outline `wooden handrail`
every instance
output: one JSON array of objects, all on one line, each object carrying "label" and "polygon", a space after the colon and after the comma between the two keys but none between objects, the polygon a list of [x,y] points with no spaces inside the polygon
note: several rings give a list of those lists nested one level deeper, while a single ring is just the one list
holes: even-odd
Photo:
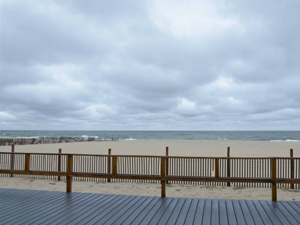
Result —
[{"label": "wooden handrail", "polygon": [[[135,157],[154,158],[159,158],[164,157],[171,158],[188,159],[192,158],[193,159],[274,159],[291,159],[291,157],[213,157],[215,156],[209,157],[187,156],[170,156],[146,155],[113,155],[111,156],[124,157]],[[42,153],[22,152],[13,152],[15,153],[9,152],[0,152],[0,155],[3,154],[26,155],[24,154],[37,155],[58,155],[58,153]],[[100,156],[104,157],[108,157],[108,155],[92,154],[81,154],[65,153],[60,154],[63,156],[71,155],[76,156],[95,156],[99,157]],[[300,157],[293,157],[293,159],[300,159]]]},{"label": "wooden handrail", "polygon": [[[286,183],[294,186],[294,184],[300,184],[300,179],[295,179],[293,174],[291,172],[291,178],[278,178],[276,172],[277,171],[276,164],[276,160],[287,159],[291,162],[291,167],[294,171],[294,161],[300,158],[286,157],[256,158],[234,157],[183,157],[184,160],[189,159],[209,159],[214,160],[214,166],[215,176],[173,176],[169,174],[166,166],[169,166],[169,159],[177,159],[181,157],[165,156],[152,156],[155,158],[160,159],[160,174],[155,175],[139,174],[118,174],[118,159],[122,158],[131,157],[148,158],[151,156],[103,155],[109,159],[108,163],[110,169],[111,165],[112,171],[108,168],[107,173],[75,172],[73,169],[74,156],[103,156],[101,155],[66,154],[61,154],[61,150],[59,154],[33,153],[18,153],[0,152],[0,154],[24,155],[24,170],[16,170],[10,166],[10,169],[0,169],[0,173],[14,175],[12,174],[35,175],[58,176],[58,177],[65,176],[66,178],[66,192],[72,192],[72,177],[79,177],[104,178],[108,180],[113,179],[124,179],[147,180],[156,180],[161,182],[161,196],[166,197],[166,183],[169,181],[190,181],[221,182],[234,183],[238,182],[261,183],[270,183],[272,188],[272,200],[277,201],[277,191],[276,184],[281,183]],[[230,173],[221,175],[220,170],[220,160],[225,159],[228,164],[231,160],[244,159],[254,159],[258,160],[260,159],[269,160],[270,178],[236,177],[230,177]],[[58,167],[58,171],[36,170],[31,170],[31,156],[40,155],[47,155],[51,156],[56,155],[58,156],[59,165],[60,165],[62,156],[67,156],[66,167],[66,172],[61,172],[60,166]]]}]

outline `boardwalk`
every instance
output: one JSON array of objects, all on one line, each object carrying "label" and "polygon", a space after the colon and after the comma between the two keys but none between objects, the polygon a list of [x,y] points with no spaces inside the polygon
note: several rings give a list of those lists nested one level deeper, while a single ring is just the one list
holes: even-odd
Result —
[{"label": "boardwalk", "polygon": [[0,189],[0,224],[105,224],[206,224],[214,224],[212,225],[224,224],[300,224],[300,202],[282,201],[275,202],[269,201],[231,200],[176,198],[169,198],[136,196],[95,194],[85,193],[71,193],[42,191],[7,189]]}]

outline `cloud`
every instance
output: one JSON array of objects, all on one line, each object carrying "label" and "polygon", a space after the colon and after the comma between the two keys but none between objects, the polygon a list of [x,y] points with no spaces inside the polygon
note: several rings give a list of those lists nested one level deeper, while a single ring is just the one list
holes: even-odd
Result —
[{"label": "cloud", "polygon": [[5,0],[1,3],[1,111],[1,129],[68,129],[135,130],[210,130],[299,129],[299,121],[298,117],[300,105],[299,95],[300,69],[298,62],[300,47],[298,23],[300,3],[295,0],[282,2],[264,1],[188,1],[132,1],[128,2],[112,1],[36,1]]}]

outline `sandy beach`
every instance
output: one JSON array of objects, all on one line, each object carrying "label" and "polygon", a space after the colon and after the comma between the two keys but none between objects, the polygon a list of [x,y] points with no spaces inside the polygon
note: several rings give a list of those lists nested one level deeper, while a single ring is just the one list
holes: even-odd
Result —
[{"label": "sandy beach", "polygon": [[[227,147],[231,147],[231,157],[289,157],[290,149],[294,149],[294,157],[300,157],[300,142],[273,142],[251,141],[231,141],[175,140],[140,140],[126,141],[122,141],[104,142],[66,143],[54,144],[32,145],[15,145],[15,152],[32,152],[57,153],[59,148],[65,153],[103,154],[107,154],[108,149],[112,148],[112,154],[119,155],[164,155],[166,147],[169,146],[169,155],[174,156],[216,156],[225,157],[227,153]],[[213,186],[175,185],[167,185],[167,196],[174,197],[209,198],[236,199],[246,199],[271,200],[271,189],[267,188],[218,187]],[[73,192],[82,192],[116,194],[141,195],[160,196],[160,184],[130,183],[108,183],[86,182],[73,182]],[[0,177],[0,188],[14,188],[40,190],[65,191],[66,185],[64,181],[40,180],[36,179]],[[300,201],[300,195],[299,190],[291,190],[282,185],[278,192],[278,200],[293,200]],[[0,146],[0,152],[11,152],[11,146]]]},{"label": "sandy beach", "polygon": [[[119,140],[117,141],[93,142],[64,143],[33,145],[15,145],[15,152],[52,153],[57,153],[59,148],[61,148],[63,153],[92,154],[107,154],[109,148],[112,149],[112,154],[117,155],[164,155],[166,147],[169,147],[169,156],[197,156],[226,157],[227,151],[227,147],[230,147],[231,157],[289,157],[290,149],[294,149],[294,157],[300,157],[300,142],[279,142],[257,141],[234,141],[212,140],[130,140],[132,141],[124,140]],[[5,152],[11,152],[11,146],[0,146],[0,151]]]},{"label": "sandy beach", "polygon": [[[203,198],[226,199],[237,199],[260,200],[271,200],[271,188],[254,188],[232,187],[227,187],[194,185],[190,185],[168,184],[166,188],[166,193],[167,197]],[[130,195],[151,196],[160,196],[160,184],[136,183],[108,183],[86,182],[73,182],[73,192],[80,192],[93,193]],[[66,183],[63,181],[57,181],[33,179],[21,178],[14,178],[0,177],[0,188],[26,189],[37,190],[57,191],[66,192]],[[282,186],[282,188],[278,190],[278,200],[293,201],[300,201],[300,190],[293,190],[287,189]]]}]

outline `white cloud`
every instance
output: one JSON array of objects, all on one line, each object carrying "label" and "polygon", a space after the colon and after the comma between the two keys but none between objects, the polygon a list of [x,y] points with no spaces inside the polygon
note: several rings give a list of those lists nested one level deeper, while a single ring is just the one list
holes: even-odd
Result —
[{"label": "white cloud", "polygon": [[7,112],[1,112],[0,110],[0,120],[5,121],[12,121],[16,119],[16,116]]},{"label": "white cloud", "polygon": [[227,128],[238,129],[282,129],[299,127],[300,101],[299,97],[300,47],[298,23],[300,3],[295,0],[282,2],[264,1],[227,1],[223,0],[211,1],[131,1],[126,3],[118,1],[37,1],[5,0],[1,3],[1,49],[1,129],[34,129],[44,124],[45,129],[131,129],[209,129],[214,130]]},{"label": "white cloud", "polygon": [[242,26],[239,22],[234,16],[226,15],[224,13],[227,7],[230,8],[230,5],[226,4],[225,5],[225,1],[220,1],[216,4],[217,3],[210,1],[206,0],[204,1],[190,1],[186,2],[182,1],[155,1],[155,4],[151,13],[153,19],[157,27],[163,32],[172,34],[178,37],[200,37],[198,36],[208,37],[212,35],[221,35],[228,30],[233,29],[240,33]]}]

